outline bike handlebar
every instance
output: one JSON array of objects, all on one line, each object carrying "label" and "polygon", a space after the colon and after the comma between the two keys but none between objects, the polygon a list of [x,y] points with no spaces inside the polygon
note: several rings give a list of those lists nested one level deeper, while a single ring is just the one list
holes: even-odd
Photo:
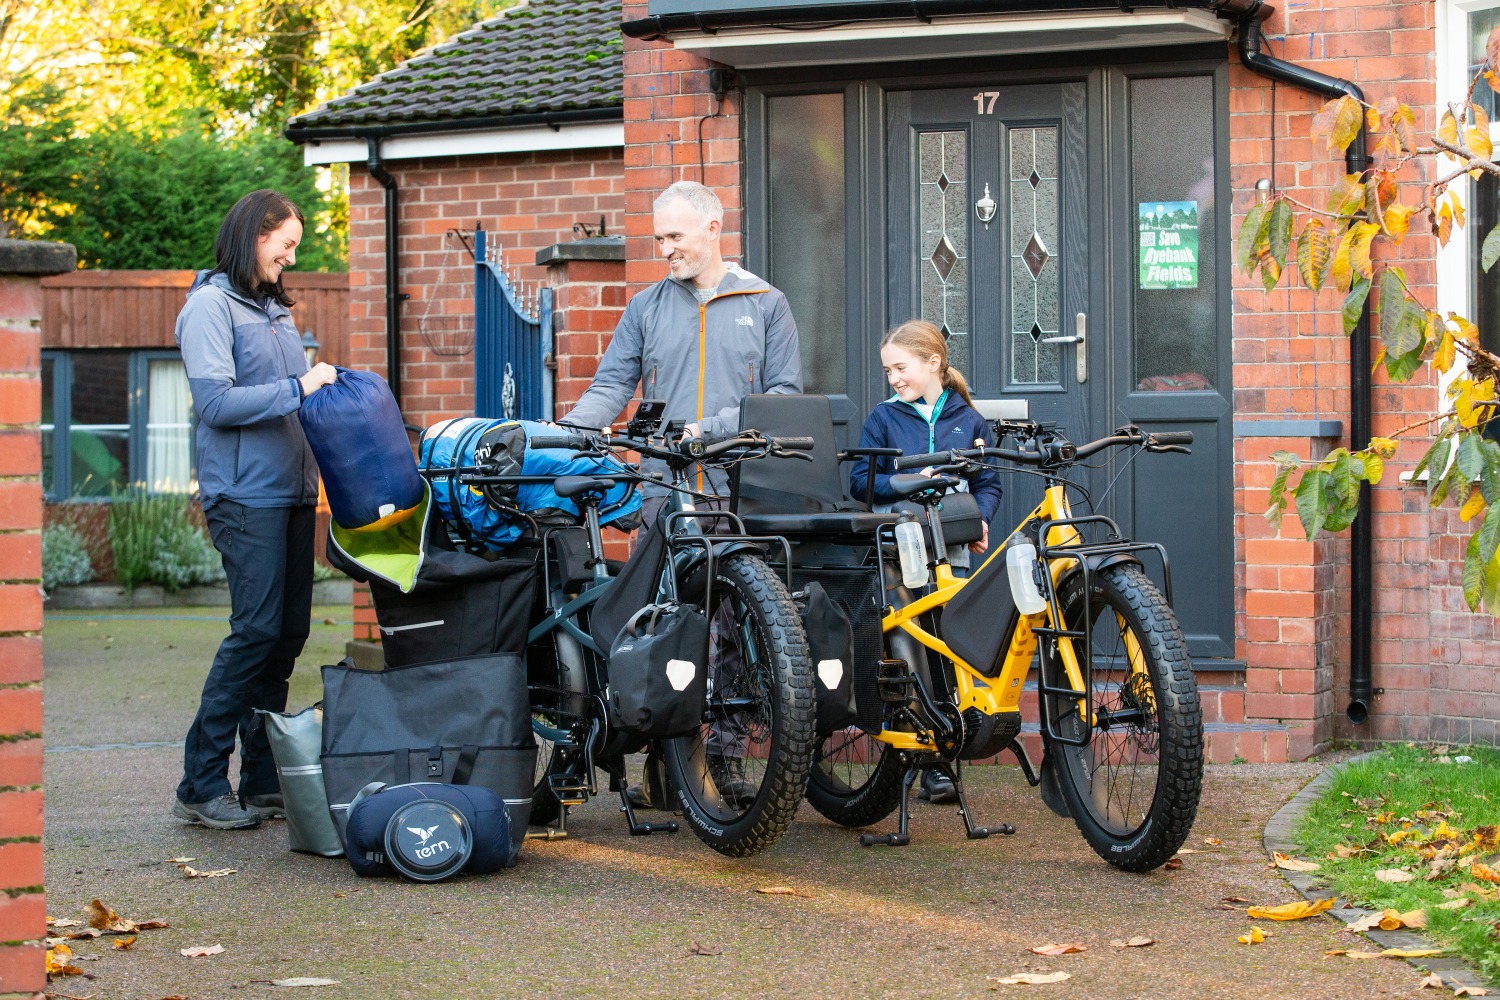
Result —
[{"label": "bike handlebar", "polygon": [[1030,439],[1037,450],[1021,450],[987,446],[905,456],[895,458],[894,467],[898,470],[944,465],[963,460],[980,460],[998,458],[1025,465],[1053,466],[1067,465],[1110,447],[1142,445],[1149,451],[1168,451],[1188,453],[1186,446],[1193,442],[1193,433],[1189,431],[1169,431],[1150,435],[1133,426],[1118,428],[1114,434],[1077,446],[1057,435],[1048,436],[1032,435]]},{"label": "bike handlebar", "polygon": [[625,436],[581,432],[533,435],[528,442],[533,449],[556,448],[582,452],[606,449],[630,449],[650,456],[678,462],[704,461],[734,450],[768,445],[770,450],[808,451],[815,447],[812,437],[767,437],[754,430],[720,441],[710,443],[699,437],[684,437],[675,442],[655,443],[649,440]]}]

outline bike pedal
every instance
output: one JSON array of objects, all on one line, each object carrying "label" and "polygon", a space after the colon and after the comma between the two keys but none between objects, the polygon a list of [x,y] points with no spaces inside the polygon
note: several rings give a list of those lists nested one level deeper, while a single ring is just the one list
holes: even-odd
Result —
[{"label": "bike pedal", "polygon": [[582,805],[589,801],[590,793],[586,785],[575,780],[569,780],[565,776],[551,775],[548,781],[549,789],[558,802],[567,807]]},{"label": "bike pedal", "polygon": [[904,659],[881,659],[876,664],[876,680],[878,694],[881,701],[890,704],[906,704],[910,699],[913,680],[909,664]]}]

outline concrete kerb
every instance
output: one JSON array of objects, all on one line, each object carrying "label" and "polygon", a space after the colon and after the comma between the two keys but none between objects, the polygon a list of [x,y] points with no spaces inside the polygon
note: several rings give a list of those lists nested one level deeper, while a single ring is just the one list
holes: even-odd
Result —
[{"label": "concrete kerb", "polygon": [[[1263,834],[1263,843],[1269,859],[1276,851],[1291,856],[1301,851],[1295,838],[1296,830],[1307,811],[1324,793],[1343,769],[1376,755],[1380,751],[1371,751],[1326,769],[1269,819]],[[1452,989],[1462,986],[1487,989],[1494,993],[1496,988],[1459,959],[1443,955],[1407,960],[1413,966],[1441,976]],[[1432,940],[1412,930],[1387,931],[1374,929],[1361,933],[1383,949],[1417,950],[1436,947]],[[1328,897],[1315,873],[1280,870],[1280,874],[1309,901]],[[1350,906],[1326,911],[1329,915],[1349,925],[1377,911],[1369,908]]]}]

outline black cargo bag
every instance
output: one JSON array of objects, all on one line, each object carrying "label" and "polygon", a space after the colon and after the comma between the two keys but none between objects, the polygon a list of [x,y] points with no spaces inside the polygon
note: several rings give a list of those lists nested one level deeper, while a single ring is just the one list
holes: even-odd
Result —
[{"label": "black cargo bag", "polygon": [[350,661],[323,667],[324,703],[322,767],[329,807],[347,849],[347,813],[356,795],[372,781],[397,786],[421,781],[478,785],[489,789],[506,801],[513,841],[520,847],[529,819],[537,747],[531,730],[529,695],[521,656],[502,653],[372,671],[355,668]]},{"label": "black cargo bag", "polygon": [[670,738],[693,732],[702,724],[706,699],[709,626],[707,616],[695,607],[673,603],[643,607],[622,627],[609,652],[607,698],[610,729],[647,739]]},{"label": "black cargo bag", "polygon": [[329,563],[355,580],[370,584],[386,666],[393,667],[499,652],[523,653],[539,572],[534,554],[516,558],[491,559],[458,550],[428,501],[419,511],[419,516],[380,533],[352,533],[331,525],[327,556]]},{"label": "black cargo bag", "polygon": [[827,594],[821,583],[809,581],[803,588],[804,597],[796,601],[808,640],[810,658],[815,678],[817,736],[824,738],[857,722],[853,678],[853,631],[846,612]]}]

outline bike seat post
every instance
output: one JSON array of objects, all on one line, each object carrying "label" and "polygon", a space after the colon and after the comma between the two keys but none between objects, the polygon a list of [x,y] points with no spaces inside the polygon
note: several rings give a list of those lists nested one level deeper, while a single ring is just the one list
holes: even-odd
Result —
[{"label": "bike seat post", "polygon": [[603,542],[599,514],[599,507],[604,494],[590,489],[577,498],[583,508],[589,547],[592,576],[595,583],[601,583],[609,578],[608,567],[603,552]]}]

